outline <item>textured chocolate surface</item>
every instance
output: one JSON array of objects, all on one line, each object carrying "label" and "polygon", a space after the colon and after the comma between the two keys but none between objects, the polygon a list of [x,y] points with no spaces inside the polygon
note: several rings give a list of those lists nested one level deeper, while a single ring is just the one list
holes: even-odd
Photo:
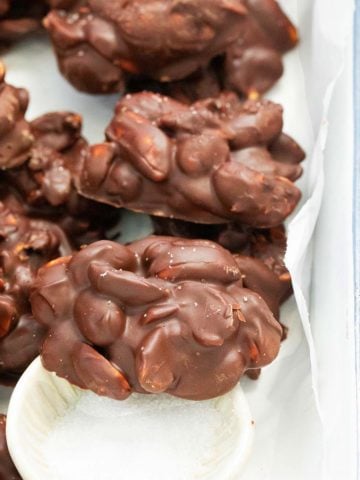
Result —
[{"label": "textured chocolate surface", "polygon": [[0,415],[0,480],[22,480],[16,469],[11,459],[8,449],[6,441],[6,416],[1,414]]},{"label": "textured chocolate surface", "polygon": [[39,267],[51,260],[71,252],[69,244],[62,230],[55,224],[42,220],[29,218],[26,214],[21,200],[1,184],[0,189],[0,376],[21,373],[34,358],[38,355],[44,329],[32,318],[29,294]]},{"label": "textured chocolate surface", "polygon": [[285,230],[283,226],[274,227],[270,229],[252,229],[232,224],[222,225],[203,225],[172,219],[157,217],[152,217],[155,234],[197,239],[201,238],[215,241],[227,249],[234,253],[242,273],[244,286],[260,294],[269,306],[276,319],[280,318],[280,306],[292,293],[291,277],[284,263],[287,242]]},{"label": "textured chocolate surface", "polygon": [[15,167],[25,162],[27,158],[28,152],[32,145],[34,140],[28,123],[24,118],[27,109],[29,98],[26,90],[8,85],[5,80],[5,70],[4,66],[0,61],[0,170]]},{"label": "textured chocolate surface", "polygon": [[297,43],[298,39],[297,30],[274,0],[243,0],[248,12],[239,38],[226,50],[226,54],[215,58],[208,65],[182,80],[163,83],[157,82],[144,76],[136,76],[127,80],[127,91],[134,93],[145,90],[161,93],[186,103],[191,103],[198,100],[216,96],[223,90],[231,90],[237,92],[240,97],[245,97],[256,99],[274,85],[283,74],[283,64],[282,57],[285,52],[293,48]]},{"label": "textured chocolate surface", "polygon": [[82,120],[79,115],[69,112],[53,112],[40,117],[30,124],[30,129],[34,139],[32,148],[28,150],[26,160],[21,166],[7,170],[4,179],[21,193],[27,205],[30,214],[56,221],[64,229],[75,246],[80,246],[106,237],[106,231],[111,228],[118,222],[119,212],[114,208],[91,201],[78,194],[74,186],[73,180],[80,163],[80,159],[87,147],[87,143],[81,135]]},{"label": "textured chocolate surface", "polygon": [[93,93],[123,91],[130,78],[141,74],[165,83],[185,78],[206,69],[213,58],[219,58],[218,64],[209,67],[212,73],[203,75],[203,80],[199,81],[199,76],[184,85],[178,84],[170,87],[176,96],[182,91],[196,100],[214,95],[214,85],[218,84],[217,89],[231,88],[243,95],[253,96],[264,92],[276,82],[283,72],[282,54],[295,46],[298,40],[296,29],[281,9],[275,0],[202,0],[195,3],[190,0],[136,0],[131,2],[62,0],[53,2],[54,9],[45,20],[53,42],[61,71],[77,89]]},{"label": "textured chocolate surface", "polygon": [[44,267],[39,272],[31,298],[34,316],[48,331],[42,350],[42,360],[45,367],[79,386],[116,399],[125,399],[131,392],[150,393],[166,392],[179,397],[199,400],[218,396],[232,389],[246,370],[259,368],[271,362],[278,353],[282,329],[260,296],[242,286],[242,275],[232,255],[216,243],[168,237],[149,237],[125,247],[109,241],[96,242],[80,252]]},{"label": "textured chocolate surface", "polygon": [[184,78],[207,64],[215,56],[222,53],[239,37],[246,12],[241,0],[200,0],[195,3],[191,0],[134,0],[130,2],[124,0],[82,1],[57,2],[57,7],[47,17],[45,23],[54,44],[61,71],[78,89],[92,93],[122,91],[127,75],[143,73],[162,82]]},{"label": "textured chocolate surface", "polygon": [[43,116],[31,123],[30,127],[34,140],[32,147],[28,152],[25,164],[19,168],[9,170],[8,177],[11,181],[24,195],[29,205],[41,207],[48,205],[56,207],[66,204],[77,203],[78,199],[71,198],[77,195],[72,184],[72,176],[79,163],[79,157],[87,146],[86,142],[81,136],[81,129],[82,121],[80,116],[69,112],[54,112]]},{"label": "textured chocolate surface", "polygon": [[46,0],[0,0],[0,48],[28,34],[36,31],[41,28],[41,20],[47,11]]},{"label": "textured chocolate surface", "polygon": [[[145,92],[124,97],[117,105],[115,115],[106,132],[108,142],[90,147],[87,157],[82,157],[83,163],[78,184],[81,193],[98,201],[158,216],[183,219],[200,223],[223,223],[234,221],[257,227],[265,228],[280,224],[296,207],[301,195],[293,181],[302,174],[300,163],[305,154],[297,144],[282,133],[282,107],[266,100],[240,102],[235,94],[223,94],[216,98],[198,102],[189,106],[160,95]],[[277,153],[279,142],[282,146],[282,156]]]}]

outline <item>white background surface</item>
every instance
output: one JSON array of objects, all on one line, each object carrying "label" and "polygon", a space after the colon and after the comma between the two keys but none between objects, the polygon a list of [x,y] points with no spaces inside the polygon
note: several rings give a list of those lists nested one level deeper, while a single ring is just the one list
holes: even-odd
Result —
[{"label": "white background surface", "polygon": [[[305,148],[308,154],[305,175],[301,182],[304,193],[303,207],[290,228],[288,260],[295,282],[295,290],[302,317],[300,322],[293,300],[283,308],[282,320],[290,327],[290,335],[275,363],[266,369],[258,382],[243,381],[256,423],[256,437],[253,454],[243,480],[355,480],[355,430],[353,327],[353,299],[351,218],[352,212],[352,52],[351,48],[352,0],[282,0],[282,4],[299,26],[302,42],[299,49],[286,57],[286,75],[270,95],[285,106],[285,131],[293,135]],[[85,117],[85,133],[92,142],[102,140],[104,127],[110,118],[116,97],[91,97],[77,93],[58,75],[53,56],[45,40],[25,41],[4,58],[9,71],[8,80],[18,85],[28,87],[32,96],[29,119],[47,111],[68,109],[80,112]],[[325,181],[324,200],[313,244],[307,249],[318,212],[324,179]],[[333,99],[328,87],[340,72],[344,57],[346,66],[335,87]],[[312,248],[314,252],[312,287],[310,291],[310,270]],[[328,126],[329,132],[324,159],[322,154]],[[132,229],[138,225],[140,216],[130,221]],[[324,107],[330,102],[329,115]],[[310,351],[304,335],[303,326],[310,346]],[[307,305],[310,309],[310,323],[307,315]],[[346,38],[350,46],[344,51]],[[323,178],[323,159],[326,168]]]}]

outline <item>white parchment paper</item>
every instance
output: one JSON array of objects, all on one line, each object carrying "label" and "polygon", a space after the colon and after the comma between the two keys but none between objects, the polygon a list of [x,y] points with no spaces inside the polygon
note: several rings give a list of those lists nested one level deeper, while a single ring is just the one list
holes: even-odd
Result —
[{"label": "white parchment paper", "polygon": [[[302,204],[289,226],[289,242],[286,260],[293,277],[295,298],[287,302],[282,311],[282,321],[290,327],[289,338],[284,342],[278,359],[265,370],[257,383],[244,379],[243,383],[256,423],[256,434],[253,454],[243,475],[243,480],[355,480],[354,454],[351,458],[351,440],[347,434],[354,406],[346,403],[352,393],[351,363],[353,359],[351,327],[352,308],[351,299],[351,177],[352,155],[351,148],[341,148],[335,140],[351,143],[351,139],[338,134],[344,123],[338,118],[343,90],[349,85],[345,82],[338,84],[346,57],[352,50],[346,47],[352,39],[352,0],[281,0],[281,4],[299,28],[302,41],[299,48],[285,57],[286,70],[284,77],[268,96],[284,105],[285,131],[295,137],[307,152],[304,177],[299,183],[304,192]],[[46,39],[31,39],[20,44],[3,58],[8,66],[8,81],[29,88],[31,95],[30,118],[51,110],[74,110],[84,115],[86,136],[93,142],[102,140],[104,127],[112,115],[112,108],[118,96],[92,97],[78,93],[61,78],[57,71],[51,51]],[[148,232],[149,224],[144,217],[129,215],[125,219],[128,232],[126,240],[137,234]],[[312,239],[321,204],[324,188],[324,151],[331,172],[329,182],[325,187],[327,198],[313,244]],[[347,238],[348,255],[339,265],[340,274],[334,265],[344,244],[336,236],[337,228],[349,230],[340,239]],[[7,389],[0,389],[0,410],[6,407]],[[342,152],[347,155],[346,162],[339,156],[338,162],[348,167],[339,171],[335,168],[337,156]],[[329,120],[332,137],[328,143]],[[339,207],[339,197],[343,200],[344,209]],[[334,422],[334,412],[342,418]],[[332,104],[337,97],[338,107]],[[341,439],[341,445],[337,445],[337,438]],[[350,97],[343,97],[350,103]],[[329,232],[333,241],[329,242]]]}]

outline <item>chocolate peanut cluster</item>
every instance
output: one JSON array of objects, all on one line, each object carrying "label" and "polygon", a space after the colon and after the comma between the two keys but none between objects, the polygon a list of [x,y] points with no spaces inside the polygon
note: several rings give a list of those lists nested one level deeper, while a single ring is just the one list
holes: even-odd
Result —
[{"label": "chocolate peanut cluster", "polygon": [[114,208],[91,201],[78,194],[74,185],[74,178],[80,165],[80,157],[86,153],[87,143],[81,135],[82,120],[79,115],[69,112],[53,112],[42,116],[30,123],[31,132],[34,138],[33,146],[28,152],[27,160],[20,167],[7,170],[5,179],[20,192],[25,200],[29,210],[32,214],[58,222],[68,235],[74,245],[79,246],[106,237],[107,231],[118,223],[120,213]]},{"label": "chocolate peanut cluster", "polygon": [[202,0],[195,2],[188,0],[134,0],[130,2],[122,0],[86,1],[73,1],[57,2],[58,8],[51,11],[46,19],[45,24],[51,36],[58,58],[61,71],[78,89],[92,93],[124,91],[126,76],[143,73],[164,82],[183,78],[202,67],[207,65],[212,58],[224,52],[240,35],[246,10],[241,0]]},{"label": "chocolate peanut cluster", "polygon": [[300,163],[304,157],[304,153],[294,141],[282,133],[282,107],[267,100],[241,102],[235,94],[227,93],[215,98],[197,102],[189,106],[158,94],[145,92],[126,96],[117,105],[114,117],[106,131],[107,142],[90,147],[87,155],[82,157],[82,165],[78,182],[79,191],[87,197],[116,206],[160,216],[210,224],[236,222],[255,227],[265,228],[279,225],[294,210],[301,196],[300,192],[293,182],[302,174]]},{"label": "chocolate peanut cluster", "polygon": [[40,345],[43,338],[44,328],[33,319],[29,299],[30,290],[35,280],[36,273],[40,267],[49,261],[70,253],[71,249],[64,233],[56,224],[43,220],[28,217],[20,198],[1,184],[0,192],[0,376],[19,375],[39,353]]},{"label": "chocolate peanut cluster", "polygon": [[[124,91],[129,81],[140,75],[166,83],[187,78],[193,74],[197,76],[208,75],[209,70],[218,77],[216,81],[220,86],[237,90],[241,94],[252,96],[264,92],[276,82],[283,72],[282,55],[297,44],[297,31],[275,0],[203,0],[195,2],[188,0],[138,0],[132,1],[56,0],[45,22],[55,48],[61,72],[79,90],[94,93]],[[200,97],[212,95],[199,89]],[[218,68],[211,64],[214,58]]]},{"label": "chocolate peanut cluster", "polygon": [[[283,75],[282,55],[297,44],[297,31],[275,0],[102,0],[40,0],[30,4],[20,0],[0,2],[0,46],[4,26],[15,31],[14,38],[21,33],[22,18],[32,19],[23,32],[32,30],[48,7],[52,8],[45,21],[55,48],[61,72],[77,89],[92,93],[131,92],[118,102],[103,143],[90,146],[82,136],[82,117],[70,112],[50,112],[29,123],[25,117],[29,99],[26,91],[6,84],[4,68],[0,67],[0,377],[18,376],[40,350],[44,367],[78,386],[115,399],[123,399],[132,393],[166,393],[187,399],[202,400],[222,395],[234,387],[244,373],[255,378],[261,369],[276,357],[284,331],[279,321],[279,306],[291,293],[291,278],[284,264],[286,238],[283,223],[299,203],[301,193],[294,183],[302,174],[303,149],[283,131],[282,107],[259,97]],[[173,236],[151,236],[126,246],[106,240],[110,229],[117,224],[121,207],[152,215],[158,233]],[[3,450],[0,438],[0,461]]]},{"label": "chocolate peanut cluster", "polygon": [[21,478],[17,471],[15,466],[12,461],[8,449],[6,439],[6,416],[0,414],[0,480],[21,480]]},{"label": "chocolate peanut cluster", "polygon": [[126,246],[107,241],[97,242],[66,258],[61,259],[40,269],[31,297],[34,316],[48,331],[42,350],[42,359],[45,367],[78,386],[115,399],[125,399],[131,392],[150,393],[166,392],[179,397],[199,400],[218,396],[232,389],[245,371],[261,367],[271,362],[278,353],[282,329],[261,297],[243,286],[241,269],[230,253],[214,242],[167,237],[150,237]]},{"label": "chocolate peanut cluster", "polygon": [[108,230],[116,226],[119,219],[119,211],[111,207],[90,201],[77,193],[74,183],[74,179],[80,166],[81,155],[85,155],[88,144],[81,135],[82,120],[79,115],[69,112],[55,112],[46,114],[31,122],[25,119],[29,98],[26,90],[13,87],[5,82],[5,68],[0,64],[2,82],[0,86],[0,182],[10,185],[20,192],[30,215],[54,221],[62,226],[75,246],[105,238]]}]

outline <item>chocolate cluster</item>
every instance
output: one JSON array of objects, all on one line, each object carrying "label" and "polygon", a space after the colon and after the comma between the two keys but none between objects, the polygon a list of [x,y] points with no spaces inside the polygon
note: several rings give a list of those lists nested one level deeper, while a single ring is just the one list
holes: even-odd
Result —
[{"label": "chocolate cluster", "polygon": [[79,115],[69,112],[55,112],[46,114],[29,123],[25,118],[29,98],[26,90],[13,87],[5,82],[5,68],[0,64],[2,82],[0,86],[0,183],[13,186],[22,196],[29,214],[57,222],[64,229],[75,246],[80,246],[106,237],[107,231],[117,225],[119,218],[119,211],[114,208],[91,201],[78,194],[74,185],[74,179],[80,166],[81,157],[85,155],[88,144],[81,135],[82,120]]},{"label": "chocolate cluster", "polygon": [[38,354],[45,329],[38,323],[33,318],[29,301],[30,290],[33,285],[37,271],[42,265],[60,256],[70,254],[71,248],[63,232],[56,224],[43,220],[30,218],[26,213],[23,203],[15,194],[7,189],[4,185],[0,184],[0,377],[20,374]]},{"label": "chocolate cluster", "polygon": [[241,0],[201,0],[194,3],[192,0],[134,0],[130,2],[122,0],[86,1],[66,1],[56,1],[57,7],[47,15],[45,23],[53,42],[58,58],[60,68],[65,77],[80,90],[92,93],[123,91],[127,76],[141,73],[164,82],[184,78],[209,63],[212,58],[221,53],[238,38],[241,32],[246,10]]},{"label": "chocolate cluster", "polygon": [[28,34],[36,31],[41,28],[41,21],[47,10],[47,5],[45,0],[0,0],[0,48],[6,46],[16,40]]},{"label": "chocolate cluster", "polygon": [[6,416],[1,414],[0,415],[0,480],[21,480],[21,478],[17,471],[15,466],[12,461],[8,449],[6,439]]},{"label": "chocolate cluster", "polygon": [[7,182],[14,186],[22,195],[32,215],[36,215],[57,222],[65,231],[75,246],[80,246],[106,237],[107,231],[118,223],[120,213],[114,208],[91,201],[78,194],[74,185],[74,178],[80,165],[80,157],[86,153],[87,143],[81,135],[82,121],[79,115],[69,112],[53,112],[42,116],[30,123],[30,127],[34,140],[32,147],[28,152],[26,162],[19,167],[7,170],[5,178]]},{"label": "chocolate cluster", "polygon": [[90,147],[87,155],[83,156],[78,185],[80,192],[87,197],[116,206],[160,216],[211,224],[233,222],[264,228],[279,225],[294,210],[301,196],[300,192],[293,182],[302,174],[300,163],[304,157],[304,153],[294,140],[282,133],[282,107],[267,100],[241,102],[235,94],[225,93],[218,97],[197,102],[189,106],[158,94],[145,92],[126,96],[117,104],[114,117],[106,131],[107,142]]},{"label": "chocolate cluster", "polygon": [[[196,2],[189,0],[137,0],[133,1],[55,0],[45,22],[53,42],[61,72],[79,90],[94,93],[122,91],[134,77],[140,76],[166,83],[191,77],[215,76],[220,89],[231,88],[242,94],[253,96],[264,92],[276,82],[283,72],[282,55],[297,44],[297,31],[275,0],[203,0]],[[198,87],[200,95],[197,99],[204,97],[204,91]],[[205,96],[212,95],[208,91]]]},{"label": "chocolate cluster", "polygon": [[150,393],[166,392],[183,398],[200,400],[218,396],[233,388],[245,371],[261,367],[271,362],[279,351],[282,329],[261,297],[243,286],[241,272],[237,263],[229,252],[214,242],[167,237],[149,237],[127,246],[107,241],[94,243],[75,254],[40,269],[31,297],[34,316],[48,331],[42,350],[42,359],[45,367],[78,386],[115,399],[125,399],[131,392]]}]

